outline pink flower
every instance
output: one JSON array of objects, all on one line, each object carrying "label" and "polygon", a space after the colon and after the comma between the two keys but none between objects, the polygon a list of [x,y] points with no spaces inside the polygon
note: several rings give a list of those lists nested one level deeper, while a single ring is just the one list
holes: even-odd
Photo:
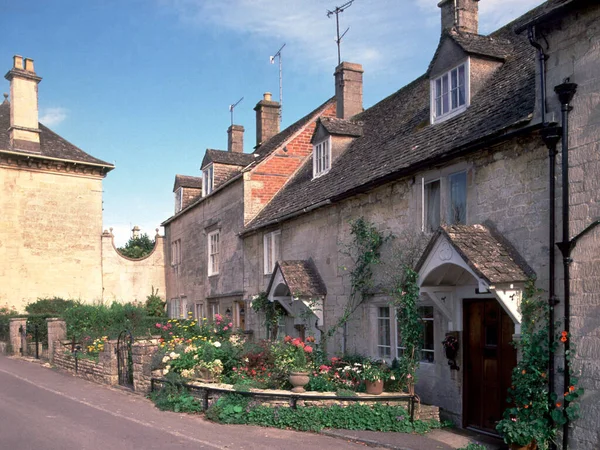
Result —
[{"label": "pink flower", "polygon": [[224,331],[228,330],[228,328],[226,325],[223,329]]},{"label": "pink flower", "polygon": [[163,326],[159,323],[157,323],[154,325],[158,328],[161,328]]},{"label": "pink flower", "polygon": [[228,326],[230,329],[233,325],[231,321],[228,325]]},{"label": "pink flower", "polygon": [[305,352],[308,353],[312,353],[313,350],[312,347],[308,346],[305,346],[304,349]]}]

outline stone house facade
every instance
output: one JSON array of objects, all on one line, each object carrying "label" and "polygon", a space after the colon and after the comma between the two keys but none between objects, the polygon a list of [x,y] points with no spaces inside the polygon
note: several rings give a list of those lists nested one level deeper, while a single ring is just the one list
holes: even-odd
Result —
[{"label": "stone house facade", "polygon": [[176,214],[164,222],[167,253],[166,285],[169,313],[170,317],[186,317],[191,313],[198,318],[212,319],[217,314],[230,317],[236,328],[250,330],[253,326],[246,323],[249,299],[244,293],[243,272],[247,263],[242,240],[238,237],[246,223],[257,215],[312,152],[311,137],[318,117],[335,114],[335,102],[329,100],[284,130],[279,132],[279,104],[271,100],[271,95],[267,92],[255,109],[257,113],[257,143],[253,153],[243,153],[243,127],[233,124],[228,130],[228,151],[207,149],[201,165],[202,177],[196,177],[177,175],[175,187],[184,186],[183,181],[189,186],[201,186],[200,195],[179,210],[176,203]]},{"label": "stone house facade", "polygon": [[[14,56],[12,69],[4,76],[10,83],[10,98],[7,94],[0,106],[0,279],[0,305],[12,306],[22,311],[26,304],[45,297],[58,297],[91,301],[113,299],[130,301],[135,299],[144,300],[154,286],[164,295],[164,264],[163,249],[160,240],[153,254],[152,269],[143,268],[148,262],[127,261],[112,247],[112,236],[102,237],[102,179],[115,167],[88,154],[58,135],[38,121],[38,85],[42,79],[35,73],[33,59]],[[129,270],[122,271],[122,263],[129,264]]]},{"label": "stone house facade", "polygon": [[[519,336],[521,323],[519,304],[526,281],[534,277],[554,305],[554,315],[579,343],[573,366],[587,392],[581,402],[582,416],[565,434],[571,449],[594,449],[600,441],[600,429],[594,421],[598,393],[597,316],[600,247],[598,170],[600,137],[598,127],[600,43],[598,3],[581,0],[550,0],[488,36],[478,35],[478,2],[474,0],[441,1],[442,32],[439,45],[425,74],[369,109],[362,109],[362,70],[358,64],[342,63],[336,70],[336,108],[316,119],[313,128],[298,143],[298,159],[284,175],[275,179],[253,164],[225,183],[241,183],[237,193],[221,204],[230,206],[238,194],[236,230],[226,240],[238,238],[236,266],[232,273],[237,299],[244,301],[246,311],[253,296],[264,291],[287,312],[278,330],[297,337],[313,333],[317,339],[343,316],[351,295],[349,271],[353,263],[348,251],[352,221],[363,217],[384,233],[397,236],[385,245],[372,296],[361,304],[328,342],[330,353],[355,352],[392,361],[403,349],[387,287],[405,263],[417,270],[425,332],[417,392],[424,402],[439,405],[456,424],[492,432],[505,407],[505,394],[517,356],[510,342]],[[451,333],[461,342],[455,371],[449,365],[440,342]],[[240,327],[260,338],[269,334],[260,317],[248,313]],[[563,393],[564,355],[557,351],[552,372],[555,392]],[[561,105],[554,88],[564,96],[565,89],[575,91],[573,99]],[[274,163],[292,146],[280,144],[272,159]],[[167,224],[173,230],[186,219],[182,215],[171,218]],[[272,141],[268,139],[254,154],[260,160]],[[570,277],[565,277],[562,250],[573,247],[565,261]],[[186,288],[204,277],[205,271],[183,283]],[[562,171],[563,155],[568,155],[568,171]],[[549,157],[559,138],[558,155]],[[205,247],[198,257],[206,261],[208,253]],[[200,215],[207,224],[208,205]],[[569,226],[561,244],[563,222]],[[569,112],[561,127],[561,113]]]}]

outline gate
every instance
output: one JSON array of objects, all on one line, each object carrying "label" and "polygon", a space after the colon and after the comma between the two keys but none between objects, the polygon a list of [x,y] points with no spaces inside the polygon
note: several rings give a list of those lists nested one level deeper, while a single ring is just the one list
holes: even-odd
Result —
[{"label": "gate", "polygon": [[124,330],[119,335],[115,351],[117,355],[118,377],[118,381],[119,385],[132,389],[133,389],[133,363],[132,352],[133,336],[130,330]]}]

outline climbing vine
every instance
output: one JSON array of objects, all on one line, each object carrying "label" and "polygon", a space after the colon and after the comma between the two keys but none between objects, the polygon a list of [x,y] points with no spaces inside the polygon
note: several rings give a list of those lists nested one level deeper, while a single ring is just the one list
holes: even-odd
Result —
[{"label": "climbing vine", "polygon": [[[324,341],[333,336],[340,328],[346,324],[350,317],[366,299],[370,297],[373,286],[373,270],[380,262],[381,248],[384,243],[389,237],[384,236],[374,225],[363,218],[359,218],[350,223],[350,234],[352,238],[352,242],[349,246],[349,254],[354,260],[354,266],[350,273],[351,287],[351,291],[348,302],[342,314],[336,323],[323,335]],[[325,348],[325,342],[323,342],[323,348]]]},{"label": "climbing vine", "polygon": [[[406,386],[411,394],[414,394],[414,387],[416,372],[419,366],[420,359],[420,355],[423,333],[423,324],[418,310],[419,290],[417,282],[417,273],[408,266],[404,266],[404,276],[397,279],[397,283],[391,290],[392,303],[397,312],[398,326],[399,335],[401,336],[401,343],[404,350],[394,367],[397,379],[403,382]],[[405,378],[400,380],[401,376]]]},{"label": "climbing vine", "polygon": [[273,340],[277,338],[279,319],[285,315],[285,312],[283,308],[279,303],[270,301],[266,292],[262,292],[252,298],[252,308],[255,312],[264,314],[265,320],[265,325],[269,333],[269,338]]}]

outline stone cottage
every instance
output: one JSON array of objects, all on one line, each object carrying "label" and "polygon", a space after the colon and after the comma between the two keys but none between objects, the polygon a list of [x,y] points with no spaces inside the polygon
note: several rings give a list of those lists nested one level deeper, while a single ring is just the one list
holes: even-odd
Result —
[{"label": "stone cottage", "polygon": [[[279,325],[282,332],[298,336],[325,333],[344,313],[351,294],[346,243],[350,242],[350,222],[363,217],[384,233],[397,236],[375,278],[377,283],[369,301],[361,304],[328,343],[330,352],[356,352],[391,361],[403,351],[397,320],[385,287],[386,277],[399,271],[402,263],[412,262],[418,276],[424,333],[417,391],[423,401],[441,406],[446,416],[461,426],[492,432],[505,407],[506,390],[517,356],[510,342],[519,336],[521,325],[519,306],[526,280],[534,277],[547,296],[555,315],[579,343],[574,366],[587,393],[581,401],[582,417],[564,435],[571,449],[596,449],[600,442],[600,427],[594,422],[598,393],[598,320],[595,310],[600,294],[599,166],[600,4],[583,0],[550,0],[488,36],[478,34],[478,0],[441,0],[441,40],[425,74],[365,111],[362,106],[362,68],[346,61],[335,70],[335,98],[300,121],[305,144],[310,144],[309,151],[296,152],[293,167],[277,176],[277,185],[270,187],[269,159],[282,162],[291,148],[277,135],[256,148],[255,162],[239,161],[236,170],[221,167],[229,158],[208,150],[203,165],[203,198],[165,222],[173,256],[166,288],[173,303],[195,291],[192,303],[216,302],[222,312],[246,311],[253,296],[265,291],[271,301],[279,302],[287,314]],[[451,333],[461,342],[455,370],[448,364],[440,342]],[[563,393],[564,355],[556,353],[549,376],[556,392]],[[260,319],[247,313],[236,325],[261,337],[268,335]],[[257,112],[257,131],[264,122]],[[178,277],[180,265],[186,272]]]},{"label": "stone cottage", "polygon": [[107,173],[114,169],[113,165],[91,156],[38,122],[38,85],[42,79],[35,71],[33,59],[14,56],[13,66],[4,77],[10,82],[10,97],[5,93],[0,110],[0,306],[9,305],[22,311],[26,304],[42,297],[59,297],[91,301],[103,299],[110,300],[144,300],[154,286],[164,295],[164,261],[162,240],[159,236],[153,255],[143,261],[130,261],[118,254],[114,247],[111,232],[102,233],[102,182]]}]

